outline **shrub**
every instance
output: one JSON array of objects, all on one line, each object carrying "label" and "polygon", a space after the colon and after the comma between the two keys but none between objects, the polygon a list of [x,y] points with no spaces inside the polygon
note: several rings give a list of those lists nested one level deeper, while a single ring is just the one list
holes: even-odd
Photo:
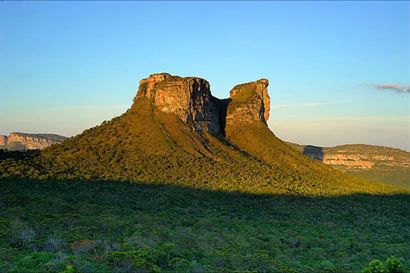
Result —
[{"label": "shrub", "polygon": [[183,258],[175,257],[177,258],[173,258],[170,262],[171,267],[178,272],[188,272],[191,265],[191,263],[187,260]]},{"label": "shrub", "polygon": [[36,239],[37,235],[34,229],[30,227],[25,223],[17,219],[11,223],[11,224],[9,228],[12,235],[10,239],[12,243],[13,244],[19,247],[27,247]]},{"label": "shrub", "polygon": [[34,253],[31,253],[20,258],[14,267],[11,271],[16,273],[20,272],[31,273],[37,273],[50,272],[50,271],[53,266],[50,262],[51,260],[55,258],[56,255],[52,253],[48,252],[38,252]]},{"label": "shrub", "polygon": [[373,260],[369,263],[369,265],[361,272],[366,273],[385,273],[384,266],[383,262],[377,259]]},{"label": "shrub", "polygon": [[121,272],[130,272],[139,271],[153,273],[157,273],[161,272],[161,269],[151,261],[150,256],[148,250],[144,249],[140,249],[133,251],[115,251],[108,253],[105,259],[108,263],[117,270]]},{"label": "shrub", "polygon": [[381,261],[377,259],[371,261],[367,267],[363,269],[362,273],[406,273],[406,271],[402,263],[395,257],[390,257],[384,262]]},{"label": "shrub", "polygon": [[394,257],[389,257],[385,262],[385,266],[386,272],[391,273],[406,273],[406,271],[403,264],[402,265],[401,261]]}]

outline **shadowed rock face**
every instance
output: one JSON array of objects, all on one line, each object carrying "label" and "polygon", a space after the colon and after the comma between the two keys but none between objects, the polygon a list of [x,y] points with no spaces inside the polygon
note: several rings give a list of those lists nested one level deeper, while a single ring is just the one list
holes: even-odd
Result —
[{"label": "shadowed rock face", "polygon": [[172,76],[166,73],[154,74],[147,78],[140,81],[140,85],[137,94],[137,98],[144,97],[150,100],[161,111],[167,113],[172,113],[176,115],[185,123],[192,126],[194,130],[199,131],[206,130],[213,134],[221,133],[219,121],[219,111],[217,107],[217,99],[211,95],[209,83],[204,79],[192,77],[183,77]]},{"label": "shadowed rock face", "polygon": [[173,76],[167,73],[152,74],[148,78],[141,80],[136,99],[141,98],[149,99],[161,112],[176,114],[185,124],[191,125],[191,128],[197,131],[205,130],[215,135],[224,134],[225,124],[261,121],[265,124],[269,116],[270,102],[267,89],[268,84],[268,80],[264,79],[235,86],[230,93],[230,98],[222,100],[216,98],[211,95],[209,83],[204,79],[193,77],[184,77]]}]

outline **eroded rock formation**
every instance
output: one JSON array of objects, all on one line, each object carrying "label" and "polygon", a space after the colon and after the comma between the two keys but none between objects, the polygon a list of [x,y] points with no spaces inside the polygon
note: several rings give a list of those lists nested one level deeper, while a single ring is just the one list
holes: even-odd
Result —
[{"label": "eroded rock formation", "polygon": [[172,76],[166,73],[154,74],[147,78],[140,81],[140,85],[137,94],[137,98],[144,97],[150,100],[162,112],[175,114],[185,123],[191,125],[195,130],[200,131],[205,129],[211,133],[216,134],[220,134],[219,112],[215,98],[211,95],[209,83],[204,79],[192,77],[184,77]]},{"label": "eroded rock formation", "polygon": [[359,170],[376,169],[387,170],[397,168],[410,168],[410,153],[399,149],[374,145],[354,144],[350,144],[332,147],[323,147],[308,145],[300,145],[293,143],[287,143],[291,146],[310,158],[321,161],[326,164],[336,167],[343,170]]},{"label": "eroded rock formation", "polygon": [[14,132],[9,134],[9,136],[0,136],[0,147],[9,150],[15,150],[38,149],[43,149],[48,147],[54,144],[59,143],[67,138],[62,136],[51,134],[30,134]]},{"label": "eroded rock formation", "polygon": [[230,92],[230,97],[231,101],[228,107],[226,120],[227,124],[233,123],[244,122],[248,122],[261,121],[266,124],[269,117],[270,104],[270,100],[267,88],[269,83],[267,79],[260,79],[260,80],[243,84],[238,85],[233,88]]},{"label": "eroded rock formation", "polygon": [[199,131],[205,130],[213,134],[224,134],[225,124],[260,121],[266,123],[269,117],[270,102],[267,89],[268,85],[268,80],[264,79],[235,86],[231,91],[229,99],[220,100],[212,96],[209,83],[205,79],[194,77],[183,77],[173,76],[167,73],[152,74],[147,78],[140,81],[140,83],[136,99],[145,98],[149,100],[162,112],[175,114],[186,124],[191,125],[194,130]]}]

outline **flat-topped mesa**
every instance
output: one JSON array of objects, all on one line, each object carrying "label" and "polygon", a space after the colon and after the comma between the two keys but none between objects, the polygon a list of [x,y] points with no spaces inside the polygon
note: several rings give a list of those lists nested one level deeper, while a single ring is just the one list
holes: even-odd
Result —
[{"label": "flat-topped mesa", "polygon": [[191,77],[184,77],[173,76],[167,73],[152,74],[147,78],[140,81],[140,84],[136,98],[144,97],[148,99],[162,112],[175,114],[186,124],[191,125],[195,131],[200,131],[205,130],[213,134],[220,134],[219,113],[215,101],[218,100],[211,95],[209,82],[201,78]]},{"label": "flat-topped mesa", "polygon": [[30,134],[17,132],[13,132],[6,136],[0,136],[0,149],[13,150],[39,149],[43,149],[55,144],[63,141],[67,138],[62,136],[51,134]]},{"label": "flat-topped mesa", "polygon": [[226,124],[236,124],[240,122],[248,122],[261,121],[266,124],[269,117],[270,104],[270,100],[267,89],[269,82],[267,79],[261,79],[256,81],[242,84],[235,86],[230,92],[230,97],[231,101],[228,106],[226,120]]}]

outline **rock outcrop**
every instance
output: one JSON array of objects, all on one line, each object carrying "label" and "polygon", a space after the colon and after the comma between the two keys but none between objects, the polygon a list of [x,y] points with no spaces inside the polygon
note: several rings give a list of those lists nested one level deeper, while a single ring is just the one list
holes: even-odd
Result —
[{"label": "rock outcrop", "polygon": [[270,100],[267,88],[269,83],[267,79],[260,79],[260,80],[243,84],[238,85],[233,88],[230,92],[230,102],[228,106],[227,114],[226,119],[227,124],[231,124],[241,122],[250,122],[261,121],[266,124],[269,117],[270,104]]},{"label": "rock outcrop", "polygon": [[345,170],[356,170],[377,169],[381,169],[385,170],[393,168],[410,168],[410,153],[402,150],[393,148],[373,145],[355,144],[346,145],[331,147],[323,147],[308,145],[300,145],[292,143],[287,143],[298,150],[305,155],[313,159],[321,161],[326,164]]},{"label": "rock outcrop", "polygon": [[193,77],[184,77],[172,76],[166,73],[160,74],[154,74],[145,79],[141,80],[136,99],[143,97],[148,99],[162,112],[175,114],[186,124],[190,125],[194,130],[199,131],[206,130],[213,134],[220,134],[219,112],[217,104],[217,99],[211,95],[209,83],[204,79]]},{"label": "rock outcrop", "polygon": [[7,142],[8,137],[6,136],[0,135],[0,146],[8,145],[7,144],[8,140]]},{"label": "rock outcrop", "polygon": [[[62,143],[34,153],[16,154],[16,159],[8,161],[0,160],[1,177],[17,177],[49,179],[67,179],[125,181],[148,184],[177,186],[219,191],[242,192],[253,194],[269,194],[338,195],[359,192],[384,192],[389,190],[385,185],[381,186],[355,179],[301,155],[275,136],[265,124],[269,116],[269,98],[267,92],[268,81],[263,79],[233,87],[230,98],[222,100],[214,98],[211,94],[209,83],[205,79],[189,77],[183,78],[164,73],[154,75],[142,80],[133,104],[128,111],[117,117],[98,126],[86,130],[82,133]],[[19,137],[19,141],[30,141],[26,138]],[[0,153],[3,158],[10,153]],[[210,133],[217,134],[214,138]]]},{"label": "rock outcrop", "polygon": [[225,125],[234,123],[262,121],[264,124],[269,119],[270,101],[267,89],[268,85],[268,80],[264,79],[235,86],[230,93],[230,98],[221,100],[212,96],[209,83],[205,79],[194,77],[183,77],[173,76],[167,73],[151,74],[148,78],[141,80],[136,98],[134,99],[144,98],[150,100],[153,105],[162,112],[175,114],[186,124],[196,131],[200,131],[205,130],[215,135],[224,134]]},{"label": "rock outcrop", "polygon": [[375,163],[374,161],[370,161],[371,159],[366,156],[358,154],[358,155],[333,154],[332,154],[330,155],[324,155],[323,159],[323,163],[330,165],[338,166],[339,165],[349,169],[351,168],[360,169],[370,169],[374,167]]},{"label": "rock outcrop", "polygon": [[61,136],[53,134],[30,134],[14,132],[7,136],[0,136],[0,148],[5,148],[3,149],[10,150],[43,149],[48,147],[54,144],[59,143],[66,139],[66,137]]}]

